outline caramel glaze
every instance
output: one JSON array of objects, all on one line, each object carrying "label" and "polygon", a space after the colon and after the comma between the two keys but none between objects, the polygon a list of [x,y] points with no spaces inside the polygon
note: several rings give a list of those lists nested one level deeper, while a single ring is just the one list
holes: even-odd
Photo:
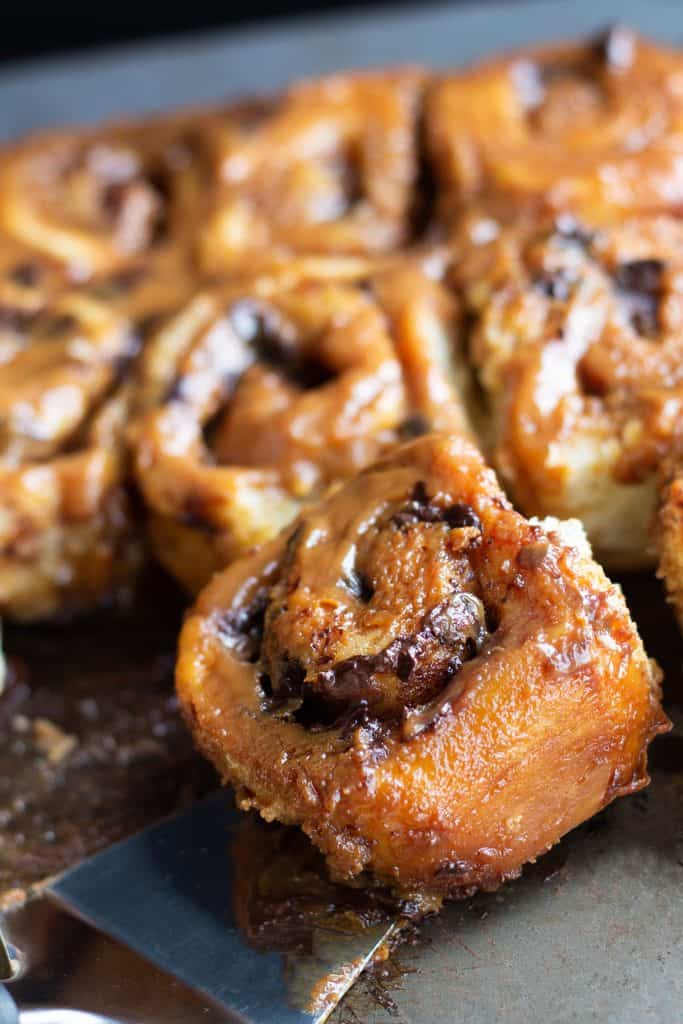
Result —
[{"label": "caramel glaze", "polygon": [[[148,341],[215,302],[218,321],[227,279],[262,276],[241,295],[258,303],[267,290],[292,288],[302,281],[358,281],[379,269],[378,257],[415,238],[416,127],[424,75],[411,69],[326,78],[297,85],[278,97],[77,131],[37,136],[0,153],[0,614],[40,620],[128,594],[142,559],[143,533],[131,502],[130,444],[125,427],[166,397],[155,390],[166,343],[153,344],[149,361],[137,358]],[[390,338],[382,338],[372,353],[373,334],[389,330],[368,312],[347,360],[340,346],[328,374],[343,377],[317,404],[311,381],[305,382],[320,453],[329,441],[328,467],[305,485],[297,476],[296,460],[309,475],[315,460],[291,454],[292,437],[278,438],[290,397],[276,372],[260,380],[254,366],[232,390],[227,380],[216,383],[219,391],[234,391],[233,422],[244,414],[244,427],[221,428],[217,462],[238,463],[239,494],[219,495],[217,474],[204,473],[171,510],[162,469],[143,473],[143,494],[151,494],[152,539],[166,565],[165,550],[179,546],[179,575],[195,587],[244,544],[272,535],[298,508],[299,492],[354,469],[383,450],[406,391]],[[301,364],[324,365],[327,356],[314,354],[316,325],[311,323]],[[272,426],[250,406],[253,398],[269,398]],[[217,536],[216,519],[237,523],[228,542]],[[414,363],[422,365],[431,342],[415,347]],[[200,402],[194,430],[201,436],[205,406]],[[223,507],[206,518],[201,509],[205,500]],[[440,340],[439,358],[448,358],[447,342]],[[308,425],[302,409],[296,423],[305,432]],[[397,299],[395,316],[410,320]],[[426,416],[434,387],[423,398]],[[413,429],[426,429],[416,412]],[[200,528],[187,532],[188,516]],[[337,417],[335,395],[343,406]]]},{"label": "caramel glaze", "polygon": [[[655,505],[655,471],[677,432],[677,226],[673,221],[682,195],[679,55],[619,29],[597,42],[531,51],[439,78],[411,68],[331,76],[296,84],[273,97],[31,139],[0,151],[0,465],[4,486],[0,507],[0,612],[25,618],[42,618],[125,593],[133,585],[145,533],[130,504],[130,488],[141,490],[153,550],[191,591],[252,544],[269,538],[305,505],[412,433],[469,430],[458,396],[477,414],[477,373],[493,401],[473,425],[483,434],[494,411],[498,465],[525,510],[583,516],[600,557],[617,566],[650,563],[645,524]],[[635,220],[560,271],[572,284],[555,282],[554,254],[529,256],[526,238],[548,212],[580,215],[590,238],[607,222],[637,213]],[[507,223],[522,252],[495,281],[467,278],[473,257],[461,248],[463,232],[476,223],[477,246]],[[474,316],[490,321],[496,337],[470,342],[474,373],[452,328],[460,300],[466,328]],[[440,290],[437,242],[456,253],[459,296]],[[491,395],[487,370],[513,343],[519,349],[498,375],[514,401]],[[526,275],[547,294],[499,312],[510,290],[526,291]],[[571,322],[571,345],[538,342],[538,330],[552,339],[565,314]],[[580,379],[574,390],[544,386],[549,373],[572,380],[578,364]],[[56,345],[45,341],[57,322],[63,335]],[[596,343],[596,316],[607,324]]]},{"label": "caramel glaze", "polygon": [[427,105],[427,133],[439,187],[442,219],[452,223],[472,202],[516,222],[523,212],[574,212],[598,221],[618,221],[625,213],[669,211],[682,203],[683,189],[680,162],[683,145],[683,96],[680,88],[681,54],[618,27],[597,40],[529,49],[476,65],[472,70],[443,78],[429,93]]},{"label": "caramel glaze", "polygon": [[591,559],[579,530],[576,542],[563,540],[558,523],[532,524],[512,509],[476,450],[464,439],[432,435],[400,447],[299,517],[282,535],[220,573],[202,593],[182,630],[176,679],[181,706],[198,745],[235,789],[242,807],[257,807],[265,818],[300,825],[324,853],[334,878],[348,880],[366,871],[406,895],[421,889],[447,897],[495,887],[617,796],[632,792],[646,783],[645,754],[649,739],[668,727],[658,699],[658,673],[646,656],[621,594]]},{"label": "caramel glaze", "polygon": [[325,77],[294,85],[278,97],[249,100],[221,107],[183,111],[170,116],[121,123],[86,131],[40,135],[0,153],[0,232],[59,263],[77,280],[119,269],[138,257],[176,269],[184,263],[200,274],[259,272],[285,267],[294,256],[348,258],[391,250],[411,240],[418,169],[416,128],[425,76],[417,69],[383,71]]},{"label": "caramel glaze", "polygon": [[488,219],[489,238],[482,241],[482,219],[476,214],[462,222],[451,276],[462,301],[464,343],[478,380],[491,457],[521,508],[528,513],[581,518],[599,560],[615,569],[650,566],[656,558],[650,532],[655,512],[659,466],[680,445],[683,428],[683,302],[683,224],[673,216],[628,217],[618,226],[603,227],[567,215],[509,228]]},{"label": "caramel glaze", "polygon": [[416,259],[373,273],[361,283],[310,281],[288,284],[271,279],[199,292],[179,313],[163,322],[149,340],[141,359],[139,397],[148,411],[134,428],[135,469],[141,492],[151,514],[150,531],[159,560],[195,593],[214,572],[254,544],[271,538],[308,502],[361,469],[402,438],[434,429],[465,430],[466,425],[454,378],[458,368],[453,336],[456,308],[453,300]]}]

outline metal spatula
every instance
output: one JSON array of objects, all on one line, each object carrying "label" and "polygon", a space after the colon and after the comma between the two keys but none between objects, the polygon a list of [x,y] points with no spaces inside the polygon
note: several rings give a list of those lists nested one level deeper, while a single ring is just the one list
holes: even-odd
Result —
[{"label": "metal spatula", "polygon": [[[290,950],[267,950],[267,941],[255,950],[235,918],[235,860],[231,853],[229,832],[243,819],[226,793],[218,793],[165,822],[117,844],[59,877],[36,902],[6,920],[8,935],[25,959],[24,975],[8,986],[20,1010],[21,1024],[37,1024],[42,1019],[77,1024],[88,1019],[68,1010],[101,1014],[90,1020],[173,1024],[167,1004],[183,1008],[177,1019],[185,1024],[236,1021],[254,1024],[322,1024],[377,952],[400,926],[398,917],[388,917],[364,927],[340,928],[331,920],[314,925],[305,942]],[[47,1007],[60,1007],[61,1017],[36,1017],[36,1006],[44,1014]]]}]

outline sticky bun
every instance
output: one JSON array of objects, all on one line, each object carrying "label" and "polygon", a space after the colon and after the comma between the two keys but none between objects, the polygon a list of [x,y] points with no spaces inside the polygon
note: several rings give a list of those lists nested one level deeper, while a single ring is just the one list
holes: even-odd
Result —
[{"label": "sticky bun", "polygon": [[623,569],[651,565],[655,559],[650,532],[655,511],[659,465],[676,445],[683,430],[681,412],[683,396],[683,221],[667,216],[625,219],[620,226],[592,229],[567,214],[529,229],[497,227],[493,237],[481,242],[477,217],[461,230],[463,241],[452,272],[463,299],[463,330],[487,423],[493,461],[524,512],[582,519],[598,558],[611,567]]},{"label": "sticky bun", "polygon": [[350,879],[365,873],[406,893],[426,891],[449,897],[496,887],[613,799],[645,785],[648,740],[668,726],[658,701],[658,672],[647,659],[621,593],[594,562],[579,523],[530,522],[513,510],[477,451],[464,439],[430,434],[397,449],[307,510],[284,533],[214,577],[187,618],[181,636],[176,678],[181,705],[198,745],[235,789],[243,808],[256,807],[266,819],[300,825],[323,852],[335,878]]},{"label": "sticky bun", "polygon": [[[417,125],[424,75],[415,69],[330,76],[295,84],[274,100],[237,106],[232,116],[229,110],[207,137],[217,189],[199,243],[200,263],[205,272],[241,271],[246,264],[251,272],[288,263],[294,257],[351,257],[389,251],[409,241],[419,202],[416,188],[418,176]],[[324,258],[318,268],[324,273]]]},{"label": "sticky bun", "polygon": [[66,292],[31,320],[12,346],[5,346],[0,371],[0,613],[23,619],[37,619],[79,610],[126,592],[140,562],[140,545],[135,536],[126,484],[126,460],[122,445],[123,433],[131,391],[123,381],[127,365],[134,356],[137,342],[128,320],[104,303],[82,292]]},{"label": "sticky bun", "polygon": [[615,221],[629,212],[658,212],[677,208],[683,199],[683,95],[679,84],[683,67],[680,53],[649,41],[625,29],[617,28],[595,41],[530,49],[489,61],[442,79],[430,93],[427,110],[427,131],[441,196],[441,215],[448,223],[474,201],[514,221],[528,211],[570,211],[595,220]]},{"label": "sticky bun", "polygon": [[268,279],[198,293],[178,314],[163,322],[149,341],[142,357],[141,403],[149,408],[134,432],[136,476],[150,516],[150,533],[159,560],[192,591],[197,591],[214,572],[253,545],[272,537],[308,502],[375,459],[401,438],[430,430],[463,428],[450,340],[455,308],[447,292],[416,263],[402,266],[357,283],[303,282],[285,287]]},{"label": "sticky bun", "polygon": [[98,129],[50,134],[33,138],[0,153],[0,231],[5,238],[25,246],[63,268],[74,284],[143,261],[164,261],[177,273],[195,235],[195,224],[205,201],[208,172],[191,115],[181,114],[175,117],[133,121]]}]

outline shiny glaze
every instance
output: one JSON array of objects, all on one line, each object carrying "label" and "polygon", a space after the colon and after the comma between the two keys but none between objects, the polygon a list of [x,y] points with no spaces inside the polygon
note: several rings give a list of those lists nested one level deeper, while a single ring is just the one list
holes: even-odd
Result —
[{"label": "shiny glaze", "polygon": [[[667,725],[658,703],[657,673],[646,658],[621,595],[587,554],[585,545],[569,546],[553,526],[531,525],[509,506],[492,475],[468,441],[431,436],[404,446],[333,493],[278,538],[217,576],[201,595],[182,630],[176,680],[181,705],[198,744],[236,789],[243,807],[256,806],[265,818],[299,824],[322,850],[335,877],[349,879],[366,870],[405,893],[421,889],[449,895],[496,886],[616,796],[646,784],[645,747]],[[388,666],[356,676],[355,688],[336,695],[326,674],[351,656],[377,655],[398,638],[416,636],[443,601],[454,607],[453,630],[416,647],[406,672]],[[460,614],[465,592],[485,608],[485,630],[478,623],[476,643],[458,649],[452,642],[472,636],[473,619]],[[443,515],[395,519],[416,504],[416,486]],[[454,506],[471,508],[479,525],[449,525],[445,512]],[[346,584],[351,569],[369,582],[364,590]],[[239,637],[239,623],[248,624],[250,641],[246,648]],[[259,615],[263,617],[263,640],[258,650]]]},{"label": "shiny glaze", "polygon": [[601,39],[529,49],[484,62],[463,73],[445,77],[429,94],[427,108],[427,133],[441,191],[442,217],[452,221],[473,201],[513,222],[526,210],[580,213],[594,220],[613,221],[630,212],[657,212],[680,205],[683,193],[680,159],[683,148],[683,99],[680,87],[681,53],[648,41],[628,30],[616,28]]},{"label": "shiny glaze", "polygon": [[452,275],[467,314],[467,345],[482,390],[491,428],[490,445],[493,459],[521,507],[529,514],[575,516],[583,520],[598,557],[613,568],[652,565],[654,553],[649,533],[654,514],[659,466],[681,444],[683,391],[682,224],[672,216],[626,218],[619,226],[603,227],[565,215],[507,228],[498,223],[489,242],[477,243],[478,216],[463,223]]},{"label": "shiny glaze", "polygon": [[339,481],[347,479],[401,439],[404,430],[465,429],[464,412],[454,385],[452,338],[455,310],[452,300],[416,258],[400,266],[377,269],[364,283],[311,281],[288,284],[267,278],[198,293],[177,315],[164,321],[148,340],[141,361],[139,391],[141,405],[150,407],[135,427],[133,441],[137,479],[146,504],[153,514],[151,529],[158,557],[190,590],[197,591],[215,571],[254,544],[271,538],[302,506]]}]

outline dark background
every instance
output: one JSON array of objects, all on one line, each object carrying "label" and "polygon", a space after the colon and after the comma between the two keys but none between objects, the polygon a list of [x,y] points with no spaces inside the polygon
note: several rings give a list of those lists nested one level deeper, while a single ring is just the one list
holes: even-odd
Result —
[{"label": "dark background", "polygon": [[10,60],[153,37],[161,35],[174,35],[220,27],[226,28],[266,18],[288,17],[294,14],[315,11],[387,6],[382,0],[375,0],[370,4],[355,0],[293,0],[287,3],[258,0],[187,0],[181,3],[151,3],[141,0],[94,0],[88,5],[55,1],[38,5],[28,0],[0,0],[0,61],[4,64]]}]

